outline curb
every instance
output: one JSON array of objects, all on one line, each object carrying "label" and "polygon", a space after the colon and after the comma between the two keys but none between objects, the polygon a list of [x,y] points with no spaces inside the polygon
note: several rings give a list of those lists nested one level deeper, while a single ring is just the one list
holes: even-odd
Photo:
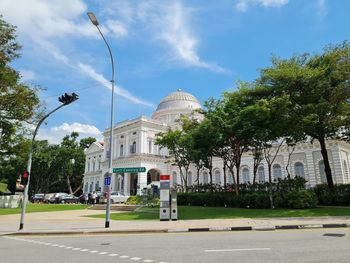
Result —
[{"label": "curb", "polygon": [[0,234],[0,236],[20,236],[43,235],[49,236],[66,235],[83,235],[106,234],[131,234],[154,233],[172,233],[195,232],[208,232],[231,231],[273,231],[277,230],[310,229],[333,228],[349,228],[350,224],[342,223],[344,224],[314,224],[292,225],[261,226],[251,227],[253,226],[246,226],[224,227],[210,227],[194,228],[172,229],[155,229],[133,230],[118,230],[84,231],[72,231],[50,232],[12,232],[8,233]]}]

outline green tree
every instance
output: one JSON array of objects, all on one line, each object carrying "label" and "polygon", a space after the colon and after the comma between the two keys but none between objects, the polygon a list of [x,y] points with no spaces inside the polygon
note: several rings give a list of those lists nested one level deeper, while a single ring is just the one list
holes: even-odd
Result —
[{"label": "green tree", "polygon": [[325,171],[327,178],[328,186],[333,188],[333,180],[326,145],[326,139],[336,138],[347,139],[346,133],[350,130],[350,106],[349,102],[350,94],[350,44],[347,42],[335,45],[330,45],[324,48],[323,53],[314,55],[306,54],[293,57],[289,59],[281,59],[273,58],[271,67],[263,69],[258,82],[266,88],[270,95],[279,96],[288,95],[293,105],[291,109],[290,113],[295,121],[293,124],[296,130],[302,131],[304,135],[308,136],[313,140],[317,140],[320,144],[321,152],[325,166]]},{"label": "green tree", "polygon": [[24,123],[31,123],[36,114],[40,102],[37,95],[37,91],[22,83],[20,75],[16,70],[12,68],[10,64],[15,59],[19,57],[20,46],[16,40],[15,27],[7,23],[0,18],[0,162],[4,162],[4,160],[10,158],[16,151],[14,146],[17,144],[21,144],[22,138],[21,134],[24,132]]}]

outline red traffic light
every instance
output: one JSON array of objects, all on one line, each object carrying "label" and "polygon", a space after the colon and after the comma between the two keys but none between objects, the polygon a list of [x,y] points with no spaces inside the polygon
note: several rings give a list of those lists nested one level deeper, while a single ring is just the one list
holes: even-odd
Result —
[{"label": "red traffic light", "polygon": [[24,171],[23,176],[24,179],[29,177],[29,172],[28,171]]}]

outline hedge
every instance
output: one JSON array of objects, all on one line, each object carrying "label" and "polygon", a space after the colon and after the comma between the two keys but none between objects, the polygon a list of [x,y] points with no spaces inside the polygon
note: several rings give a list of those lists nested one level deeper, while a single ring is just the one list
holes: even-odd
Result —
[{"label": "hedge", "polygon": [[[245,193],[237,196],[232,193],[217,193],[178,193],[178,205],[206,206],[219,207],[229,207],[252,208],[270,208],[270,202],[268,192],[261,192]],[[273,196],[275,208],[286,208],[299,209],[316,207],[317,203],[317,198],[314,192],[310,190],[299,189],[284,193],[276,192]]]}]

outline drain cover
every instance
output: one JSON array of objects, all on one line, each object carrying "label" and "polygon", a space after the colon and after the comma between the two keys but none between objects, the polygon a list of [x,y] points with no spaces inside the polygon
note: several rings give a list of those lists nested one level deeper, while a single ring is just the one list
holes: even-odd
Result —
[{"label": "drain cover", "polygon": [[327,233],[322,236],[336,237],[342,237],[346,235],[344,234],[331,233]]},{"label": "drain cover", "polygon": [[110,245],[112,243],[101,243],[101,245]]}]

